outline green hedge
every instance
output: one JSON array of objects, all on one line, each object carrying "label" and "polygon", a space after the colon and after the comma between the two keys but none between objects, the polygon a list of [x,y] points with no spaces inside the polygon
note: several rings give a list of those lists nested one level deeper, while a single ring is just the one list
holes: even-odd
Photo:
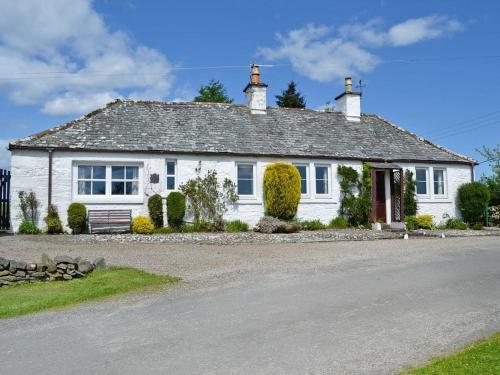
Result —
[{"label": "green hedge", "polygon": [[264,188],[266,215],[272,216],[284,220],[292,220],[296,215],[298,206],[301,196],[301,177],[297,168],[291,164],[282,162],[278,162],[267,165],[264,175]]},{"label": "green hedge", "polygon": [[460,186],[458,190],[458,205],[464,219],[464,221],[472,225],[479,223],[483,223],[486,208],[490,199],[490,191],[484,184],[477,182],[472,182]]},{"label": "green hedge", "polygon": [[148,198],[148,205],[149,215],[153,224],[154,224],[155,228],[159,228],[163,227],[164,223],[163,216],[163,203],[162,198],[159,194],[155,194]]},{"label": "green hedge", "polygon": [[86,232],[86,221],[87,211],[85,205],[75,202],[70,204],[67,211],[68,217],[68,225],[72,230],[72,234],[78,234]]},{"label": "green hedge", "polygon": [[177,192],[171,192],[167,198],[167,215],[168,225],[174,227],[178,227],[183,224],[186,208],[186,199],[183,193]]}]

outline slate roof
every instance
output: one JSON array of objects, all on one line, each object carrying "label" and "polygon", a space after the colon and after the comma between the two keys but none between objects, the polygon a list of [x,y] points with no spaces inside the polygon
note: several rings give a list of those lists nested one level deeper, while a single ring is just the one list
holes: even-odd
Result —
[{"label": "slate roof", "polygon": [[71,122],[22,139],[10,144],[9,149],[27,148],[32,149],[49,148],[69,150],[180,153],[251,155],[363,160],[380,161],[411,161],[473,163],[474,160],[438,146],[396,126],[376,115],[362,114],[360,122],[348,122],[340,112],[322,112],[304,109],[268,108],[266,115],[252,115],[245,105],[209,103],[174,103],[145,101],[115,100],[104,107]]}]

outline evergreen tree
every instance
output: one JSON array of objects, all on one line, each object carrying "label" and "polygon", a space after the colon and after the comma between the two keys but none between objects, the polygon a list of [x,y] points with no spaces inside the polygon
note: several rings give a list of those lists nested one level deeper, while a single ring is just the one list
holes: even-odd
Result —
[{"label": "evergreen tree", "polygon": [[208,84],[200,87],[199,91],[199,95],[194,98],[194,102],[201,102],[224,103],[232,103],[234,100],[227,95],[226,90],[224,86],[220,81],[212,79]]},{"label": "evergreen tree", "polygon": [[282,91],[281,95],[276,95],[276,103],[279,107],[290,108],[305,108],[306,104],[305,98],[297,91],[295,82],[291,81],[288,85],[287,89]]}]

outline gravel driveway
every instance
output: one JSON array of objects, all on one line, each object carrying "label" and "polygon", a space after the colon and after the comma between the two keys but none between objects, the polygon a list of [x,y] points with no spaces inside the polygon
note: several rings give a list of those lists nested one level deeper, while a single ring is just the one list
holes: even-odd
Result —
[{"label": "gravel driveway", "polygon": [[2,373],[75,374],[103,373],[112,374],[198,374],[385,374],[456,348],[471,341],[500,330],[500,248],[497,237],[393,240],[292,244],[245,244],[222,246],[213,245],[89,243],[72,244],[37,241],[35,237],[20,240],[0,237],[0,256],[30,260],[44,252],[53,255],[63,253],[91,258],[103,256],[112,264],[129,265],[182,277],[188,282],[177,288],[152,295],[138,295],[97,303],[86,304],[75,308],[2,321],[0,328],[0,360]]}]

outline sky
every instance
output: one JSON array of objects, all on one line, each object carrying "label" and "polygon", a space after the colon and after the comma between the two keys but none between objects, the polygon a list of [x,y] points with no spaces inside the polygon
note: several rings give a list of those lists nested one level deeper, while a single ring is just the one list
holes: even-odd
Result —
[{"label": "sky", "polygon": [[[362,112],[375,113],[404,128],[450,149],[481,161],[485,158],[475,150],[485,145],[492,147],[500,142],[500,27],[498,21],[500,2],[455,0],[427,1],[310,1],[275,0],[231,1],[75,0],[0,0],[0,168],[9,168],[8,142],[69,121],[93,110],[116,98],[186,101],[192,100],[200,86],[212,79],[220,80],[236,103],[244,103],[243,89],[249,79],[249,63],[262,63],[261,80],[268,83],[268,105],[275,106],[275,97],[293,79],[306,99],[308,108],[320,110],[343,91],[343,77],[352,76],[355,83],[362,81]],[[477,167],[477,175],[488,173],[487,162]]]}]

